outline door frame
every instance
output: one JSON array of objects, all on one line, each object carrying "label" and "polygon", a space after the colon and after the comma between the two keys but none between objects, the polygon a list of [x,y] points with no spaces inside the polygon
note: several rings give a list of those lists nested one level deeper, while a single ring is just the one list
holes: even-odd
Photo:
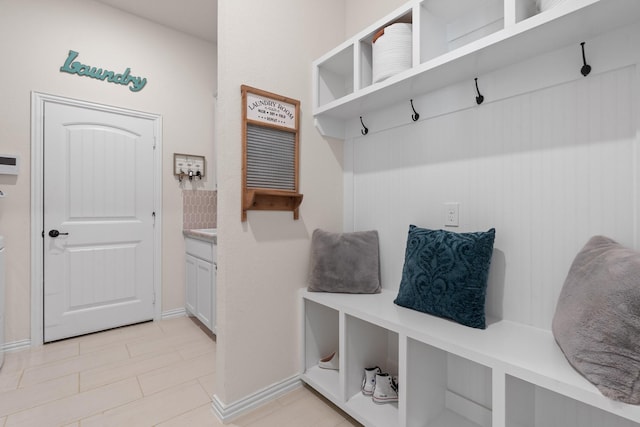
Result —
[{"label": "door frame", "polygon": [[31,346],[43,345],[44,339],[44,240],[42,236],[44,228],[44,173],[44,104],[59,104],[119,114],[152,120],[154,124],[154,137],[155,141],[154,158],[154,210],[156,214],[154,232],[154,275],[153,284],[155,297],[154,314],[154,321],[160,320],[162,315],[162,271],[161,267],[162,249],[162,115],[155,114],[100,104],[32,91],[31,98],[31,269]]}]

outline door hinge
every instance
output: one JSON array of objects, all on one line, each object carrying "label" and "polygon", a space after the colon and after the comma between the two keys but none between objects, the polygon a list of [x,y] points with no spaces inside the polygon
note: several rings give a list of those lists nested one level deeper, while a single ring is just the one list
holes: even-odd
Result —
[{"label": "door hinge", "polygon": [[41,234],[42,238],[46,237],[44,235],[44,231],[43,229]]},{"label": "door hinge", "polygon": [[153,140],[153,147],[154,151],[156,149],[157,139],[154,135]]},{"label": "door hinge", "polygon": [[156,303],[156,294],[154,290],[153,294],[153,298],[152,303],[154,306]]},{"label": "door hinge", "polygon": [[155,210],[154,212],[152,212],[153,224],[154,228],[156,224],[156,215]]}]

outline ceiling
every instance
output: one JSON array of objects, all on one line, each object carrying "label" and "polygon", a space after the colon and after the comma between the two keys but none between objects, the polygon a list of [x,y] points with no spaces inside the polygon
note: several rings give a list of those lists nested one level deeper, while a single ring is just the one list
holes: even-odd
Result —
[{"label": "ceiling", "polygon": [[99,2],[163,25],[213,43],[217,43],[217,0],[96,0]]}]

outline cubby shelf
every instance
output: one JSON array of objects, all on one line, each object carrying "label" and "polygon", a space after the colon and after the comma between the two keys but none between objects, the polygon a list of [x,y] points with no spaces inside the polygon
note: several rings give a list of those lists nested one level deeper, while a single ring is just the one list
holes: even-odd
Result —
[{"label": "cubby shelf", "polygon": [[[315,61],[313,67],[315,101],[313,110],[317,128],[326,136],[345,138],[345,123],[369,113],[458,82],[469,80],[471,86],[473,78],[555,49],[575,43],[578,52],[580,42],[591,37],[640,20],[640,3],[636,0],[566,0],[543,12],[535,13],[535,0],[478,0],[471,3],[467,0],[413,0]],[[371,83],[371,39],[377,30],[399,20],[413,22],[413,67],[381,82]],[[502,9],[502,16],[496,15]]]},{"label": "cubby shelf", "polygon": [[[550,331],[503,320],[490,320],[486,330],[474,329],[443,319],[397,306],[393,302],[396,293],[384,289],[381,294],[363,295],[316,293],[300,290],[303,312],[303,372],[300,378],[366,426],[446,427],[533,427],[544,425],[583,426],[584,419],[594,419],[591,425],[640,426],[640,406],[622,404],[606,398],[590,383],[572,368],[557,345]],[[395,405],[376,405],[359,392],[363,368],[377,365],[399,377],[399,403]],[[340,371],[327,371],[316,367],[321,354],[340,349]],[[570,415],[562,414],[568,407]]]}]

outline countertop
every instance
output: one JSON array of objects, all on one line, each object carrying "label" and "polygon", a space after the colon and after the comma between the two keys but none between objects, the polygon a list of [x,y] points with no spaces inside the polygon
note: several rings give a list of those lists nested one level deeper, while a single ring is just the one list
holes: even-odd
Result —
[{"label": "countertop", "polygon": [[213,228],[207,229],[189,229],[183,230],[183,235],[186,237],[193,238],[210,242],[217,244],[217,229]]}]

